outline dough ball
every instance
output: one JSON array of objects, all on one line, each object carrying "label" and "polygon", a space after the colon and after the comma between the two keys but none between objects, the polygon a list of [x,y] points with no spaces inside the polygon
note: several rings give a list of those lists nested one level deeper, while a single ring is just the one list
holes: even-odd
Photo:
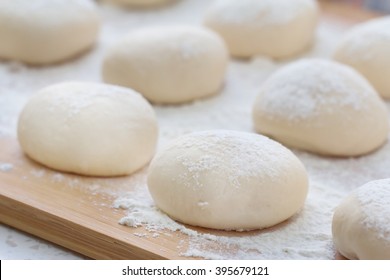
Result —
[{"label": "dough ball", "polygon": [[228,60],[228,52],[222,39],[213,32],[204,28],[185,26],[153,27],[138,30],[131,33],[113,47],[107,54],[104,60],[103,71],[104,80],[109,83],[129,87],[138,91],[152,102],[172,104],[187,102],[214,94],[221,88],[223,82]]},{"label": "dough ball", "polygon": [[387,107],[369,83],[358,73],[350,67],[331,61],[316,59],[305,59],[286,66],[275,73],[264,83],[256,99],[253,109],[253,117],[256,130],[261,133],[267,135],[288,146],[298,148],[320,154],[338,156],[355,156],[368,153],[378,148],[386,141],[389,127]]},{"label": "dough ball", "polygon": [[30,99],[20,115],[18,126],[18,136],[21,147],[28,156],[40,163],[57,170],[85,175],[98,176],[111,176],[131,174],[148,163],[154,154],[158,132],[156,119],[153,109],[143,97],[132,90],[120,87],[101,84],[74,82],[68,82],[47,87],[41,90]]},{"label": "dough ball", "polygon": [[355,191],[342,201],[340,205],[336,208],[333,218],[332,230],[334,243],[339,252],[346,257],[350,259],[385,259],[390,260],[390,179],[384,179],[367,183]]},{"label": "dough ball", "polygon": [[313,40],[316,28],[318,17],[318,8],[315,0],[239,0],[218,0],[209,9],[205,14],[204,24],[219,33],[225,40],[232,55],[238,57],[250,57],[256,55],[262,55],[269,56],[273,58],[283,58],[296,55],[304,51],[309,48]]},{"label": "dough ball", "polygon": [[123,6],[136,7],[143,7],[160,6],[167,3],[175,1],[178,1],[176,0],[103,0],[103,1],[121,5]]},{"label": "dough ball", "polygon": [[389,78],[390,68],[390,16],[388,16],[383,18],[372,20],[359,25],[354,28],[345,36],[336,49],[334,56],[335,59],[340,62],[351,66],[367,78],[370,83],[375,87],[379,94],[386,98],[390,98],[390,82]]},{"label": "dough ball", "polygon": [[20,61],[30,64],[47,64],[59,62],[73,57],[90,48],[96,40],[100,21],[95,3],[90,0],[0,0],[0,58]]},{"label": "dough ball", "polygon": [[158,153],[151,163],[148,176],[148,184],[150,192],[157,206],[174,219],[191,225],[217,229],[242,231],[270,227],[287,219],[296,213],[303,206],[308,190],[308,178],[304,167],[297,157],[289,150],[278,143],[268,138],[257,134],[231,131],[217,130],[193,133],[183,136],[174,141],[164,150]]}]

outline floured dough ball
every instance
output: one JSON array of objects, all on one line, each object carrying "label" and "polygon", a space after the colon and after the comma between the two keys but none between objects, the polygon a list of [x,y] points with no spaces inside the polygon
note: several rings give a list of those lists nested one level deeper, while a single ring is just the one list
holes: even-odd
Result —
[{"label": "floured dough ball", "polygon": [[123,6],[136,7],[143,7],[160,6],[164,4],[166,4],[170,2],[177,1],[175,0],[103,0],[103,1],[111,3],[118,4]]},{"label": "floured dough ball", "polygon": [[268,135],[286,145],[325,155],[342,156],[355,156],[368,153],[378,148],[386,141],[389,127],[387,109],[384,103],[374,89],[361,75],[351,68],[335,62],[317,59],[305,59],[286,66],[275,73],[264,83],[256,99],[253,109],[253,117],[256,130],[263,134]]},{"label": "floured dough ball", "polygon": [[129,87],[138,91],[152,102],[172,104],[186,102],[217,93],[223,83],[228,60],[228,52],[222,39],[213,32],[204,28],[185,26],[153,27],[138,30],[131,33],[109,50],[104,60],[103,71],[104,80],[109,83]]},{"label": "floured dough ball", "polygon": [[90,48],[95,43],[98,33],[100,20],[95,3],[89,0],[0,0],[0,58],[20,61],[31,64],[47,64],[60,62],[73,57]]},{"label": "floured dough ball", "polygon": [[141,95],[129,89],[120,87],[101,84],[74,82],[68,82],[47,87],[41,90],[31,98],[23,110],[19,118],[18,129],[18,136],[21,147],[28,156],[40,163],[57,170],[85,175],[100,176],[111,176],[131,174],[148,163],[154,154],[157,138],[157,123],[153,109]]},{"label": "floured dough ball", "polygon": [[318,7],[315,0],[239,0],[219,0],[212,5],[206,13],[204,21],[205,25],[219,33],[225,40],[232,55],[238,57],[250,57],[256,55],[263,55],[275,58],[283,58],[296,55],[304,51],[309,48],[313,40],[317,24],[318,14]]},{"label": "floured dough ball", "polygon": [[334,54],[334,58],[340,62],[351,66],[367,78],[370,83],[375,87],[379,94],[386,98],[390,98],[390,81],[389,77],[390,69],[390,16],[388,16],[383,18],[372,20],[357,26],[350,31],[343,39],[338,46]]},{"label": "floured dough ball", "polygon": [[333,218],[332,230],[333,238],[336,247],[341,254],[350,259],[385,259],[390,260],[390,179],[384,179],[367,183],[355,191],[342,201],[340,205],[336,208]]},{"label": "floured dough ball", "polygon": [[148,184],[150,192],[157,206],[174,219],[191,225],[224,230],[250,230],[270,227],[287,219],[296,213],[303,206],[308,190],[308,178],[304,167],[297,157],[289,150],[278,143],[266,137],[251,133],[220,130],[191,133],[181,137],[172,142],[166,149],[158,153],[151,163],[148,176]]}]

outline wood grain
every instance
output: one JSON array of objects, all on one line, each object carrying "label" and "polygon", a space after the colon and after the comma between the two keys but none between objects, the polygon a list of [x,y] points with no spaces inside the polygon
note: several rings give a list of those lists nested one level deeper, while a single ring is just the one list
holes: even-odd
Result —
[{"label": "wood grain", "polygon": [[[7,172],[0,171],[0,222],[40,237],[70,249],[94,259],[181,259],[179,246],[184,251],[188,243],[188,236],[178,233],[163,234],[158,238],[141,238],[134,234],[143,234],[147,231],[142,228],[131,228],[119,225],[118,220],[125,215],[124,211],[111,208],[115,197],[108,192],[95,192],[93,186],[97,184],[103,189],[127,192],[133,191],[125,184],[129,177],[113,178],[90,178],[67,174],[61,174],[37,164],[26,158],[21,151],[16,139],[8,139],[0,138],[0,162],[13,164],[13,169]],[[327,1],[321,1],[321,5],[324,16],[327,20],[337,21],[350,26],[358,22],[372,18],[379,14],[369,12]],[[197,229],[202,232],[206,230]]]},{"label": "wood grain", "polygon": [[[180,259],[177,244],[180,239],[186,241],[186,236],[178,236],[178,234],[162,235],[158,238],[141,238],[133,234],[144,233],[142,228],[130,228],[118,224],[119,219],[125,215],[124,211],[111,208],[114,199],[112,195],[92,191],[90,187],[98,183],[102,188],[109,188],[113,185],[125,186],[126,177],[110,179],[106,178],[90,178],[67,174],[61,174],[60,181],[55,180],[60,174],[33,162],[23,155],[15,139],[0,139],[0,162],[5,162],[13,165],[13,169],[7,172],[0,172],[0,221],[9,225],[60,245],[95,259]],[[73,186],[68,182],[77,182],[77,187]],[[131,191],[129,188],[121,191]]]},{"label": "wood grain", "polygon": [[348,25],[350,26],[357,23],[371,19],[372,19],[381,15],[380,13],[372,11],[362,9],[356,6],[353,6],[345,3],[341,3],[337,0],[321,0],[319,1],[323,18],[327,18],[329,20],[336,21],[342,24]]}]

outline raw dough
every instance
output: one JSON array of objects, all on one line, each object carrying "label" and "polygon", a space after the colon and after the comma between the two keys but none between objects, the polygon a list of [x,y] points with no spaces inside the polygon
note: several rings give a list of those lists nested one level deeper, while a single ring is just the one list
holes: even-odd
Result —
[{"label": "raw dough", "polygon": [[20,61],[31,64],[46,64],[59,62],[73,57],[90,48],[94,43],[98,34],[100,20],[95,3],[90,0],[0,0],[0,58]]},{"label": "raw dough", "polygon": [[282,222],[292,216],[303,206],[308,191],[308,178],[304,167],[297,157],[289,150],[278,143],[266,137],[252,133],[218,130],[188,134],[174,141],[164,150],[158,153],[151,163],[148,176],[148,184],[150,192],[157,206],[174,219],[191,225],[226,230],[248,230],[266,228]]},{"label": "raw dough", "polygon": [[47,87],[41,90],[30,99],[20,115],[18,126],[18,136],[21,147],[27,155],[38,162],[57,170],[85,175],[102,176],[113,176],[130,174],[139,169],[149,162],[154,154],[158,132],[156,119],[153,109],[141,95],[129,89],[120,87],[101,84],[74,82],[68,82]]},{"label": "raw dough", "polygon": [[369,83],[358,73],[354,69],[336,62],[318,59],[305,59],[286,66],[272,75],[263,85],[254,105],[253,116],[255,127],[258,132],[268,135],[290,147],[294,147],[321,154],[339,156],[355,156],[368,153],[378,148],[386,141],[389,127],[387,107]]},{"label": "raw dough", "polygon": [[370,182],[356,190],[345,199],[341,203],[336,209],[334,215],[332,229],[334,243],[341,254],[350,259],[386,259],[390,261],[390,179],[384,179]]},{"label": "raw dough", "polygon": [[372,20],[359,25],[354,28],[346,35],[337,48],[334,54],[334,58],[339,62],[344,63],[353,67],[368,79],[369,81],[383,97],[390,98],[390,82],[389,78],[390,68],[390,16],[388,16],[383,18]]},{"label": "raw dough", "polygon": [[121,5],[125,6],[138,7],[142,7],[159,6],[170,2],[177,1],[175,0],[103,0],[103,1]]},{"label": "raw dough", "polygon": [[151,101],[157,103],[166,103],[171,104],[187,102],[214,94],[221,88],[223,82],[228,60],[228,52],[222,39],[213,32],[201,27],[181,26],[153,27],[138,30],[131,33],[113,47],[107,54],[104,60],[103,71],[104,80],[109,83],[116,84],[132,88],[138,91]]},{"label": "raw dough", "polygon": [[318,8],[315,0],[239,0],[220,0],[215,2],[206,13],[204,21],[205,25],[219,33],[225,40],[232,55],[238,57],[250,57],[256,55],[264,55],[276,58],[282,58],[296,55],[307,49],[312,43],[317,24],[318,14]]}]

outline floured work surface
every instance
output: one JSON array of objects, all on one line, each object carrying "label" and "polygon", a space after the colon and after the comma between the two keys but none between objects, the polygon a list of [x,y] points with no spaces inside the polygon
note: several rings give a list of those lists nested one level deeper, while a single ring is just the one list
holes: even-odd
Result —
[{"label": "floured work surface", "polygon": [[[29,67],[9,62],[0,63],[0,221],[93,258],[102,259],[177,259],[191,257],[214,259],[334,259],[336,254],[331,237],[331,221],[334,208],[350,191],[371,180],[390,177],[390,144],[386,145],[373,154],[353,159],[340,159],[321,157],[298,151],[294,151],[306,166],[310,179],[310,190],[304,209],[288,221],[267,230],[239,233],[216,231],[187,227],[174,222],[154,207],[145,183],[146,169],[130,177],[112,178],[89,178],[57,172],[30,161],[22,154],[15,136],[17,117],[24,103],[34,91],[44,86],[65,80],[75,80],[100,81],[100,65],[102,56],[107,47],[128,30],[143,24],[147,25],[180,23],[199,24],[203,13],[210,1],[187,0],[157,11],[128,11],[107,7],[101,8],[104,23],[100,41],[97,47],[88,54],[68,63],[44,68]],[[275,61],[262,57],[257,57],[247,61],[231,60],[225,86],[219,95],[190,104],[179,106],[155,106],[160,128],[160,148],[171,139],[188,132],[210,129],[229,129],[252,132],[251,108],[259,87],[269,74],[290,61]],[[323,10],[328,13],[319,26],[316,45],[301,57],[328,57],[344,30],[361,20],[372,18],[371,14],[331,4]]]},{"label": "floured work surface", "polygon": [[140,238],[145,232],[141,229],[132,229],[118,224],[119,219],[124,216],[123,210],[116,210],[112,208],[114,194],[118,195],[132,190],[128,183],[129,178],[101,179],[84,177],[60,173],[44,168],[26,158],[22,153],[17,143],[13,140],[1,139],[0,144],[1,162],[7,162],[7,169],[3,163],[3,170],[1,174],[0,189],[0,221],[86,255],[93,258],[102,259],[113,259],[140,258],[150,259],[178,257],[175,244],[178,238],[177,234],[170,233],[158,239],[154,238],[145,240]]}]

